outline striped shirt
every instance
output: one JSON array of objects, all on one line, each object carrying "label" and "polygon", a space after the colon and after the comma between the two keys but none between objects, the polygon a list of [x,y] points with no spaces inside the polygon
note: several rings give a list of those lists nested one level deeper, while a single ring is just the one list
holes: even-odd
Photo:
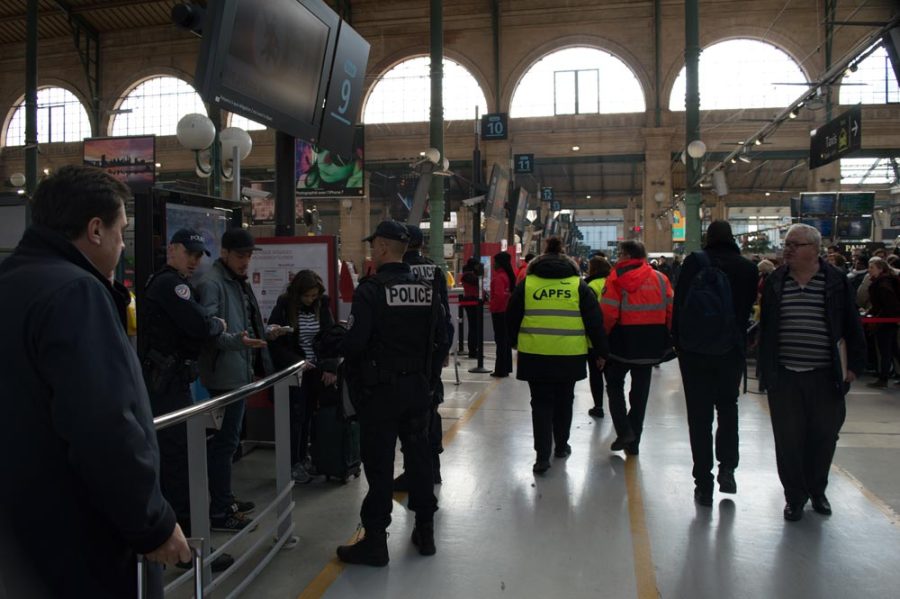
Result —
[{"label": "striped shirt", "polygon": [[821,270],[803,288],[790,274],[786,275],[780,309],[780,318],[778,338],[779,350],[779,365],[791,370],[804,371],[822,368],[829,368],[832,364],[832,352],[825,311],[825,272]]},{"label": "striped shirt", "polygon": [[298,339],[299,345],[303,352],[306,360],[315,363],[316,357],[313,347],[313,341],[320,329],[319,319],[315,311],[305,311],[301,308],[298,312]]}]

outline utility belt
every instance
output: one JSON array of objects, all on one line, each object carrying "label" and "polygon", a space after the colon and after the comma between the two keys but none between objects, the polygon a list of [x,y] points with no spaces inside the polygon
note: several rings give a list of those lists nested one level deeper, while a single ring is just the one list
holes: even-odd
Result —
[{"label": "utility belt", "polygon": [[425,375],[426,369],[425,361],[422,357],[410,358],[390,358],[380,357],[376,359],[367,359],[362,362],[360,375],[363,385],[368,386],[383,384],[395,384],[398,377],[419,374]]},{"label": "utility belt", "polygon": [[166,355],[154,349],[150,349],[147,353],[143,364],[146,376],[148,387],[151,392],[162,392],[173,382],[189,384],[195,381],[199,376],[199,365],[197,360],[181,358],[177,355]]}]

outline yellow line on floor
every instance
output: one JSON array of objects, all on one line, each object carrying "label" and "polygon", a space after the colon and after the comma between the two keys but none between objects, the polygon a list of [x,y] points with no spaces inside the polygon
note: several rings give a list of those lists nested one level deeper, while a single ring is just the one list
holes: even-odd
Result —
[{"label": "yellow line on floor", "polygon": [[[300,594],[297,599],[317,599],[325,594],[330,586],[344,570],[345,565],[335,557],[330,561]],[[444,445],[450,444],[462,426],[469,421],[480,408],[487,397],[501,381],[495,380],[480,393],[455,424],[450,427],[443,435],[443,441]],[[357,534],[355,533],[347,542],[351,543],[356,540]]]},{"label": "yellow line on floor", "polygon": [[634,567],[638,599],[657,599],[659,596],[652,557],[651,545],[645,516],[638,470],[638,460],[633,457],[627,457],[625,465],[626,488],[628,496],[629,517],[632,539]]}]

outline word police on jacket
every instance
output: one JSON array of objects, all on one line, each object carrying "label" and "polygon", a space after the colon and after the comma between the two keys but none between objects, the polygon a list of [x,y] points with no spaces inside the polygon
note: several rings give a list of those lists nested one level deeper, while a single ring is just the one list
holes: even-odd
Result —
[{"label": "word police on jacket", "polygon": [[386,302],[388,306],[428,306],[431,304],[432,290],[431,286],[422,285],[404,284],[402,285],[396,285],[385,288],[386,298]]}]

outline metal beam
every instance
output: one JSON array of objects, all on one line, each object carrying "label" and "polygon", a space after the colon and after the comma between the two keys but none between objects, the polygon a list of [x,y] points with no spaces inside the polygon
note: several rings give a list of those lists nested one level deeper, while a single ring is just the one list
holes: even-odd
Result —
[{"label": "metal beam", "polygon": [[93,126],[93,132],[95,136],[99,134],[100,118],[100,53],[99,34],[95,28],[82,17],[74,12],[72,7],[63,0],[52,0],[65,15],[72,30],[73,40],[87,80],[90,97],[91,118]]},{"label": "metal beam", "polygon": [[[804,160],[798,160],[797,163],[785,172],[785,176],[780,185],[779,186],[779,190],[784,190],[789,180],[793,175],[794,170],[804,163]],[[755,188],[755,185],[751,186]]]}]

